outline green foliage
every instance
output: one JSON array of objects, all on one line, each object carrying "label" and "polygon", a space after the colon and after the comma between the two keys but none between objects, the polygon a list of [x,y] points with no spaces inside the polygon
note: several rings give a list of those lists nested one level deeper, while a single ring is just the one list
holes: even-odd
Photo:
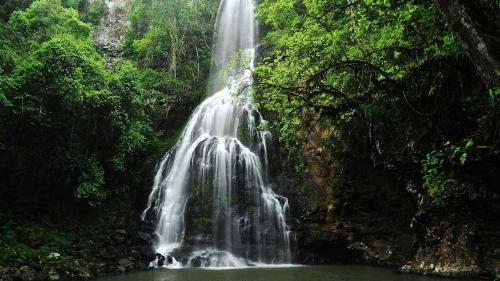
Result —
[{"label": "green foliage", "polygon": [[[64,198],[68,193],[86,201],[91,206],[95,206],[105,199],[107,194],[127,184],[136,184],[142,179],[139,175],[146,166],[135,164],[151,153],[156,136],[151,127],[152,123],[144,108],[144,91],[140,82],[141,74],[130,62],[117,63],[112,70],[106,69],[104,59],[97,51],[90,37],[92,26],[81,21],[76,10],[64,7],[60,0],[37,0],[25,11],[15,11],[0,38],[8,47],[21,44],[22,48],[7,48],[0,52],[1,57],[8,58],[0,64],[0,117],[3,121],[0,125],[1,163],[10,163],[9,167],[2,164],[7,195],[13,196],[14,191],[29,198],[34,196],[50,197],[48,191]],[[33,190],[32,186],[38,186],[34,195]],[[53,195],[48,201],[59,198]],[[19,182],[18,177],[24,178]]]},{"label": "green foliage", "polygon": [[469,162],[478,161],[482,156],[490,147],[482,145],[474,145],[474,139],[466,139],[462,145],[454,145],[447,142],[442,149],[431,151],[422,162],[423,182],[423,186],[429,193],[430,197],[438,197],[449,187],[459,182],[457,178],[461,168]]},{"label": "green foliage", "polygon": [[62,0],[62,3],[64,7],[70,8],[77,9],[80,4],[83,1],[81,0]]},{"label": "green foliage", "polygon": [[[280,132],[280,139],[291,152],[300,151],[300,145],[308,135],[308,126],[322,124],[326,116],[330,119],[325,125],[342,127],[358,117],[370,118],[383,110],[379,105],[385,106],[391,101],[384,89],[401,82],[416,69],[432,60],[456,56],[459,50],[455,41],[440,21],[431,1],[357,1],[337,0],[333,1],[311,0],[265,0],[259,5],[258,14],[261,22],[268,25],[271,30],[263,40],[271,49],[256,69],[257,82],[256,99],[267,109],[277,114],[277,127]],[[310,124],[305,124],[303,120],[311,120]]]},{"label": "green foliage", "polygon": [[51,271],[56,272],[61,276],[61,280],[70,280],[81,271],[82,267],[91,270],[100,262],[106,259],[99,255],[103,248],[110,245],[109,237],[113,235],[116,228],[123,223],[124,217],[128,216],[130,202],[121,194],[120,199],[98,206],[98,212],[91,216],[84,215],[81,208],[73,209],[79,214],[75,219],[75,215],[66,212],[58,216],[53,214],[49,216],[38,213],[34,216],[26,215],[9,215],[0,212],[0,267],[4,269],[9,267],[17,269],[22,266],[27,266],[45,274]]},{"label": "green foliage", "polygon": [[88,5],[88,1],[84,1],[85,5],[80,4],[79,10],[81,11],[82,19],[83,21],[88,22],[96,26],[98,25],[103,14],[105,9],[105,4],[104,0],[95,0],[97,1],[93,1],[89,4]]},{"label": "green foliage", "polygon": [[443,151],[432,151],[431,153],[427,154],[426,158],[422,162],[422,169],[424,174],[423,181],[424,179],[423,186],[428,191],[431,196],[436,196],[442,193],[447,187],[451,185],[456,184],[457,180],[447,173],[445,167],[446,161],[448,157]]},{"label": "green foliage", "polygon": [[500,97],[500,87],[498,87],[496,88],[490,89],[488,93],[490,97],[492,100],[496,100],[499,95]]},{"label": "green foliage", "polygon": [[[498,148],[498,89],[490,89],[488,97],[484,88],[475,76],[476,70],[464,57],[460,45],[444,24],[432,1],[405,0],[401,1],[371,0],[358,1],[338,0],[263,0],[258,7],[258,17],[267,32],[263,40],[263,56],[255,70],[255,99],[271,116],[272,126],[278,133],[280,142],[286,147],[298,171],[304,171],[304,156],[319,146],[342,164],[343,170],[358,170],[360,163],[397,172],[412,178],[423,177],[423,187],[434,198],[440,197],[447,188],[458,183],[469,164],[494,156]],[[498,21],[496,3],[486,0],[479,3],[467,3],[482,23],[490,24]],[[497,38],[493,27],[486,25],[487,38]],[[488,145],[476,146],[472,140]]]},{"label": "green foliage", "polygon": [[161,123],[173,111],[178,110],[182,111],[182,105],[196,105],[204,95],[210,66],[211,44],[217,1],[200,1],[190,2],[175,0],[159,1],[133,0],[130,18],[130,28],[126,36],[124,50],[131,59],[136,60],[141,71],[141,82],[147,90],[149,110],[153,117]]},{"label": "green foliage", "polygon": [[0,3],[0,22],[7,22],[12,12],[13,12],[18,9],[20,10],[24,9],[30,5],[28,4],[31,4],[33,0],[5,0]]},{"label": "green foliage", "polygon": [[1,92],[0,94],[0,105],[4,106],[5,107],[11,107],[12,105],[12,104]]},{"label": "green foliage", "polygon": [[[50,225],[46,225],[42,223],[28,222],[21,222],[10,219],[0,228],[0,264],[4,265],[13,264],[18,266],[25,265],[33,265],[38,264],[44,267],[58,267],[72,263],[72,258],[65,254],[65,250],[70,246],[73,239],[63,232],[55,227]],[[61,254],[57,257],[51,253]],[[39,245],[43,240],[43,246]]]},{"label": "green foliage", "polygon": [[[174,13],[161,3],[155,3],[155,8],[161,8],[178,19],[169,18],[158,11],[153,19],[143,14],[131,21],[135,24],[142,22],[148,26],[143,30],[132,27],[126,40],[142,47],[137,50],[125,48],[133,60],[116,62],[112,69],[106,69],[102,55],[97,51],[91,39],[92,24],[97,24],[104,9],[104,1],[96,1],[89,4],[84,1],[38,0],[24,10],[22,5],[12,14],[7,24],[0,26],[0,41],[4,47],[0,52],[0,117],[5,121],[0,124],[0,161],[3,174],[4,198],[21,197],[29,199],[38,197],[40,202],[55,200],[66,201],[70,195],[93,206],[99,205],[110,194],[124,192],[132,186],[141,184],[152,162],[151,158],[162,145],[152,127],[151,116],[155,119],[166,118],[174,104],[194,104],[204,90],[203,86],[209,66],[209,47],[199,35],[212,32],[210,26],[200,22],[212,22],[215,6],[207,6],[203,3],[188,5],[183,2],[173,2],[182,12]],[[172,48],[172,43],[197,47],[191,52],[181,48],[175,59],[180,66],[173,70],[170,64],[144,64],[143,54],[154,45],[167,38],[171,38],[157,52],[168,54]],[[174,25],[161,37],[151,41],[150,26],[159,29],[168,21]],[[150,13],[152,3],[145,1],[148,10],[142,13]],[[134,6],[133,17],[139,15],[140,9]],[[178,137],[174,134],[165,145],[171,147],[171,140]],[[136,66],[134,59],[139,60],[140,70]],[[184,32],[191,27],[198,30]],[[160,121],[156,126],[164,125]],[[172,37],[176,35],[189,37]]]},{"label": "green foliage", "polygon": [[177,129],[172,132],[165,137],[161,139],[161,145],[158,147],[161,147],[161,152],[164,153],[164,152],[169,150],[174,147],[174,146],[177,142],[182,134],[183,130],[183,129],[178,128],[180,129]]},{"label": "green foliage", "polygon": [[78,39],[89,39],[91,32],[91,26],[81,21],[77,11],[70,8],[66,8],[62,5],[61,0],[37,0],[29,8],[24,11],[15,11],[11,16],[9,23],[10,29],[15,32],[17,36],[21,37],[18,43],[25,48],[29,48],[49,39],[56,34],[67,33]]},{"label": "green foliage", "polygon": [[79,199],[86,199],[90,206],[94,206],[100,205],[101,201],[106,198],[106,193],[102,190],[105,183],[104,178],[104,174],[103,167],[99,163],[95,156],[93,154],[87,161],[84,167],[83,171],[78,179],[78,185],[75,191],[75,197]]}]

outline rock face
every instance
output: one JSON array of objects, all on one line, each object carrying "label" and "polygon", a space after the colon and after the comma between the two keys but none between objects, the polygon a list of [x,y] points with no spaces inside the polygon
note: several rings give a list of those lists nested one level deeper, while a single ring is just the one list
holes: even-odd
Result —
[{"label": "rock face", "polygon": [[500,202],[497,194],[491,192],[488,188],[467,183],[467,184],[457,186],[448,191],[445,198],[447,204],[442,206],[431,204],[425,200],[421,200],[418,211],[412,223],[412,231],[417,234],[417,248],[415,256],[402,267],[402,272],[412,272],[430,274],[435,274],[453,277],[475,277],[500,276],[500,219],[498,215],[500,211]]},{"label": "rock face", "polygon": [[[310,182],[305,190],[311,189],[320,194],[313,195],[301,193],[292,197],[292,204],[303,204],[303,197],[321,198],[314,209],[305,211],[307,216],[295,220],[298,241],[298,261],[308,264],[318,264],[345,262],[394,266],[399,266],[411,257],[416,239],[410,228],[413,212],[415,208],[412,195],[407,193],[396,184],[391,176],[378,171],[373,171],[361,176],[362,180],[350,181],[339,180],[333,182],[334,188],[331,195],[321,194],[321,187],[315,186]],[[324,200],[330,198],[333,200]]]},{"label": "rock face", "polygon": [[[128,27],[128,16],[131,6],[130,0],[105,0],[105,7],[103,15],[96,29],[94,37],[94,41],[98,47],[108,51],[116,52],[123,41]],[[94,1],[100,1],[98,0],[88,0],[89,2]]]},{"label": "rock face", "polygon": [[20,268],[20,274],[19,276],[20,280],[25,281],[33,281],[37,279],[37,272],[34,270],[26,266],[24,266]]},{"label": "rock face", "polygon": [[96,248],[93,257],[95,253],[95,261],[97,268],[91,270],[96,275],[109,273],[142,270],[146,269],[151,261],[155,259],[155,253],[152,248],[152,239],[145,239],[151,235],[147,234],[152,231],[151,226],[140,221],[139,216],[130,216],[122,220],[117,224],[108,229],[104,229],[99,240],[95,240]]},{"label": "rock face", "polygon": [[313,133],[306,154],[306,174],[298,176],[281,168],[284,172],[278,176],[280,185],[289,190],[293,220],[293,229],[297,234],[296,262],[311,264],[338,263],[357,263],[389,266],[401,268],[401,272],[431,274],[453,277],[492,278],[500,275],[500,203],[494,175],[499,173],[497,164],[471,169],[471,175],[464,177],[471,179],[445,191],[441,203],[432,200],[418,187],[418,178],[414,178],[383,168],[374,168],[369,161],[355,161],[335,162],[330,154],[318,147],[320,140],[326,136]]}]

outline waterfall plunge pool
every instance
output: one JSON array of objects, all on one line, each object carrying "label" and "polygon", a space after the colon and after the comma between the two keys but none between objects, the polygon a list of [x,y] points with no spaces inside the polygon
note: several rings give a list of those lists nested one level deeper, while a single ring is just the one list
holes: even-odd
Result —
[{"label": "waterfall plunge pool", "polygon": [[280,266],[237,268],[230,269],[210,268],[203,269],[199,268],[159,269],[99,278],[97,281],[443,281],[451,279],[440,277],[433,277],[405,274],[398,273],[391,269],[370,266],[348,265],[332,265],[328,266]]}]

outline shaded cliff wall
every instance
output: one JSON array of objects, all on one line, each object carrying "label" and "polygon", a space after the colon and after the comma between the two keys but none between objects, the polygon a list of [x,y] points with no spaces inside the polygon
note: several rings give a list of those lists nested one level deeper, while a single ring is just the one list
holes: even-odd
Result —
[{"label": "shaded cliff wall", "polygon": [[283,161],[281,168],[286,171],[278,175],[278,184],[288,191],[292,207],[293,227],[296,233],[296,260],[301,263],[312,264],[343,263],[359,263],[398,267],[404,272],[432,274],[454,277],[480,277],[491,278],[499,275],[500,249],[500,204],[495,174],[499,174],[498,158],[473,165],[460,183],[446,191],[440,203],[434,202],[423,192],[418,178],[405,177],[398,171],[373,166],[370,161],[335,161],[330,153],[319,146],[320,140],[328,136],[323,133],[316,132],[311,134],[305,155],[306,164],[304,173],[294,173],[289,161]]}]

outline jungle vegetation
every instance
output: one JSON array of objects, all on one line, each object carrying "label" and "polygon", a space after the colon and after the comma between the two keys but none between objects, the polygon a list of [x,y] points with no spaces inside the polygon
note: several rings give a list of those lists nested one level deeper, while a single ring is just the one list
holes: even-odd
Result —
[{"label": "jungle vegetation", "polygon": [[[56,251],[62,254],[61,262],[70,262],[63,245],[70,245],[80,234],[60,229],[47,218],[83,215],[105,217],[111,205],[137,210],[144,202],[156,161],[174,144],[190,112],[205,96],[211,56],[211,43],[217,7],[216,0],[131,0],[127,33],[113,63],[108,63],[109,53],[94,44],[93,35],[105,9],[104,0],[5,0],[0,3],[0,264],[12,262],[16,267]],[[500,138],[500,2],[492,0],[260,0],[257,11],[261,29],[258,64],[254,70],[254,100],[267,117],[280,146],[285,148],[297,174],[302,175],[307,164],[305,155],[311,135],[322,134],[321,148],[348,169],[366,165],[392,171],[402,178],[415,180],[421,192],[438,203],[451,187],[475,176],[488,165],[498,167]],[[52,241],[39,248],[21,239],[32,233],[42,233],[41,238]],[[106,221],[88,229],[103,229],[110,223]],[[328,168],[336,163],[320,163]],[[82,248],[89,249],[94,246],[85,244]]]},{"label": "jungle vegetation", "polygon": [[[455,183],[466,167],[476,162],[497,157],[499,145],[499,103],[500,87],[499,64],[500,4],[496,1],[412,1],[372,0],[368,1],[280,0],[264,0],[258,7],[259,20],[268,30],[263,39],[263,56],[256,70],[256,100],[270,113],[281,142],[293,157],[300,158],[310,135],[316,131],[335,131],[323,139],[322,146],[333,153],[335,159],[349,159],[359,162],[369,161],[373,165],[422,179],[421,184],[431,196],[438,196],[446,187]],[[470,21],[469,30],[462,26],[459,17]],[[476,43],[484,47],[478,52]],[[304,169],[299,163],[298,170]]]}]

